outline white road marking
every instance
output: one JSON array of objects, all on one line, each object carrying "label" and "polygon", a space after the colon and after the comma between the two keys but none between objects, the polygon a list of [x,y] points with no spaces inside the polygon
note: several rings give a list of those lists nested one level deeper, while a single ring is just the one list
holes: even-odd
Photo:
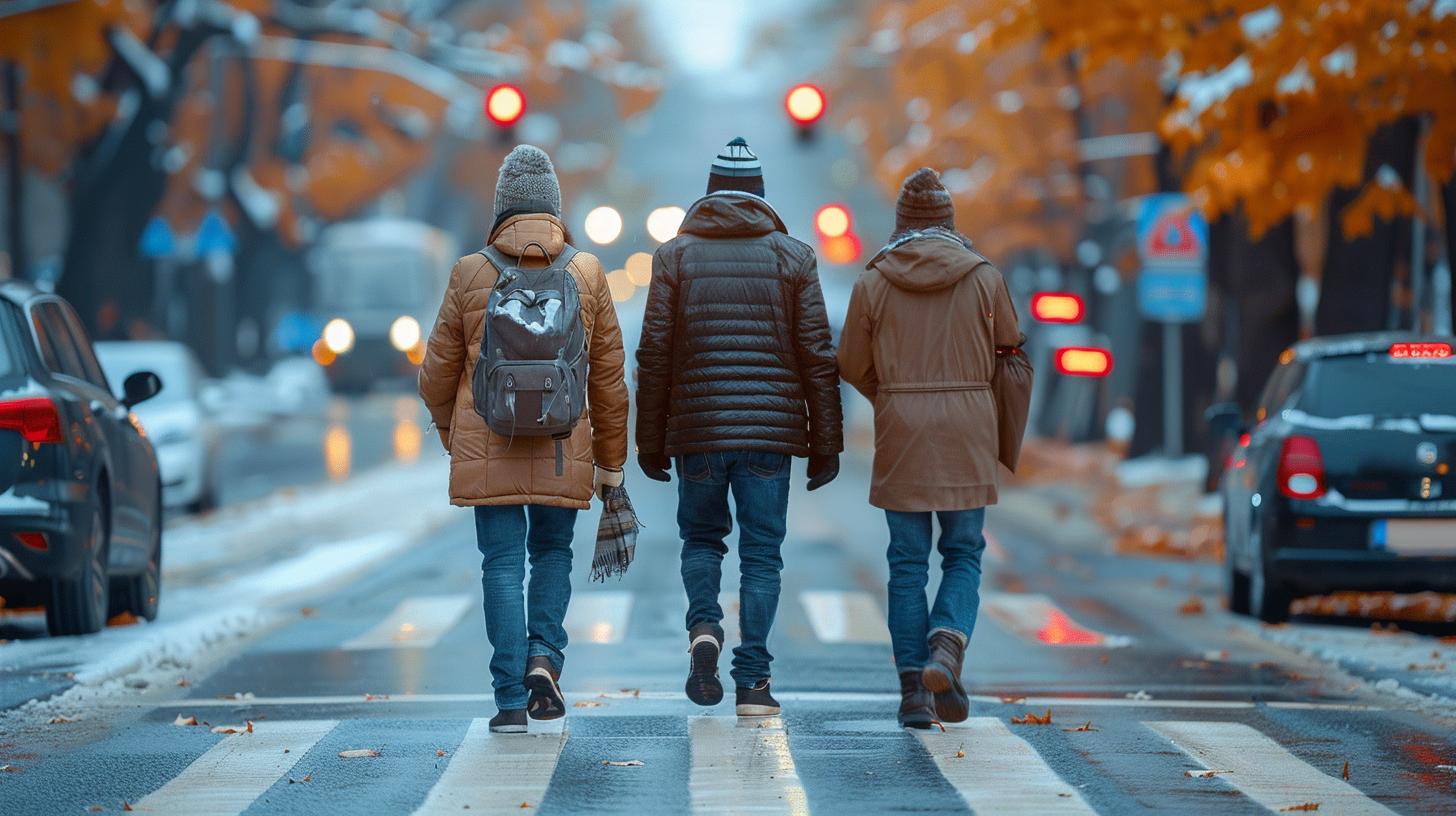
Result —
[{"label": "white road marking", "polygon": [[474,596],[459,594],[415,597],[405,599],[384,619],[367,631],[345,642],[341,648],[349,650],[404,648],[431,648],[458,623],[464,614],[476,604]]},{"label": "white road marking", "polygon": [[253,733],[241,733],[225,737],[160,788],[133,804],[133,808],[140,812],[187,814],[191,816],[232,816],[240,813],[292,768],[314,744],[337,725],[337,721],[298,720],[294,721],[263,721],[255,724]]},{"label": "white road marking", "polygon": [[1079,624],[1045,595],[1031,593],[981,592],[981,611],[1011,633],[1027,640],[1055,646],[1088,647],[1125,647],[1133,641],[1130,637],[1104,633]]},{"label": "white road marking", "polygon": [[[189,698],[154,706],[129,702],[109,701],[96,704],[118,708],[161,709],[166,711],[218,708],[341,705],[367,705],[374,706],[436,704],[476,704],[494,702],[493,694],[487,693],[461,693],[378,695],[367,701],[363,695],[287,696],[238,699]],[[1354,703],[1314,703],[1294,701],[1253,702],[1246,700],[1134,699],[1102,697],[1033,696],[1016,699],[1014,705],[1034,709],[1040,706],[1063,707],[1234,710],[1247,710],[1263,707],[1276,710],[1355,711],[1385,711],[1387,707]],[[822,704],[858,703],[876,705],[900,702],[897,693],[857,692],[775,692],[775,697],[782,702]],[[684,701],[681,691],[644,691],[634,694],[614,692],[564,692],[567,701],[606,699],[608,700]],[[986,705],[1002,705],[1002,697],[987,695],[970,695],[971,701]]]},{"label": "white road marking", "polygon": [[1050,768],[1035,749],[996,718],[976,717],[959,724],[947,724],[944,732],[934,729],[915,732],[945,778],[976,813],[1095,814],[1075,789]]},{"label": "white road marking", "polygon": [[875,599],[865,591],[811,590],[800,593],[801,601],[817,638],[823,643],[848,643],[889,644],[890,638],[886,621]]},{"label": "white road marking", "polygon": [[576,643],[589,643],[608,644],[620,642],[625,635],[633,603],[633,594],[628,591],[589,591],[573,594],[564,623],[570,641]]},{"label": "white road marking", "polygon": [[520,814],[526,802],[531,808],[539,807],[549,785],[567,737],[567,732],[496,735],[489,731],[488,720],[482,718],[473,720],[463,740],[450,757],[447,766],[421,806],[415,811],[415,815],[473,813]]},{"label": "white road marking", "polygon": [[1346,782],[1306,764],[1268,737],[1248,725],[1229,722],[1179,722],[1163,721],[1144,724],[1168,739],[1204,768],[1229,771],[1216,776],[1265,808],[1276,811],[1307,803],[1318,803],[1320,814],[1374,814],[1393,816],[1393,811],[1374,801]]},{"label": "white road marking", "polygon": [[807,798],[796,771],[783,722],[779,717],[741,720],[735,717],[699,716],[690,719],[692,761],[689,785],[694,813],[755,813],[808,814]]}]

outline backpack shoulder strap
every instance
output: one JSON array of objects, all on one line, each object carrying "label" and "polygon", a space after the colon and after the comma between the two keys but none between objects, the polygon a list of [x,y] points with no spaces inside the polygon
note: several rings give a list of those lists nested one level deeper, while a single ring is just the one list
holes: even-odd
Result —
[{"label": "backpack shoulder strap", "polygon": [[504,271],[517,265],[492,245],[487,245],[477,252],[485,257],[495,268],[498,275],[503,275]]},{"label": "backpack shoulder strap", "polygon": [[564,244],[562,250],[551,264],[551,268],[559,270],[564,272],[568,270],[570,263],[574,258],[578,254],[579,250],[569,244]]}]

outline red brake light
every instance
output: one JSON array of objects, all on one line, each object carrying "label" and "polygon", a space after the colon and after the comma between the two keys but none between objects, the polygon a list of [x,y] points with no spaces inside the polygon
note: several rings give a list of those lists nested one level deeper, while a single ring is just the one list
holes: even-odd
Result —
[{"label": "red brake light", "polygon": [[31,397],[4,401],[0,401],[0,429],[18,432],[28,442],[34,444],[62,442],[59,413],[53,401],[44,397]]},{"label": "red brake light", "polygon": [[785,98],[785,108],[791,119],[800,126],[809,126],[821,118],[826,110],[827,104],[824,92],[818,87],[809,83],[802,83],[791,88]]},{"label": "red brake light", "polygon": [[1084,315],[1084,302],[1079,296],[1070,293],[1050,292],[1034,293],[1031,302],[1031,310],[1034,317],[1039,321],[1051,323],[1076,323],[1081,321]]},{"label": "red brake light", "polygon": [[1106,376],[1113,369],[1113,356],[1104,349],[1088,347],[1064,347],[1057,350],[1055,357],[1055,366],[1057,371],[1064,375],[1098,377]]},{"label": "red brake light", "polygon": [[1453,352],[1451,344],[1438,342],[1409,342],[1405,343],[1394,343],[1389,350],[1389,356],[1394,359],[1448,359],[1452,357]]},{"label": "red brake light", "polygon": [[1317,443],[1312,437],[1295,435],[1286,438],[1282,446],[1277,473],[1279,490],[1285,497],[1304,500],[1318,498],[1326,493],[1326,477],[1321,453]]},{"label": "red brake light", "polygon": [[826,204],[816,212],[814,223],[816,230],[822,238],[835,238],[848,234],[852,226],[852,218],[848,209],[842,205],[836,204]]},{"label": "red brake light", "polygon": [[24,545],[31,549],[44,552],[50,548],[46,534],[38,532],[19,532],[14,534],[14,538]]}]

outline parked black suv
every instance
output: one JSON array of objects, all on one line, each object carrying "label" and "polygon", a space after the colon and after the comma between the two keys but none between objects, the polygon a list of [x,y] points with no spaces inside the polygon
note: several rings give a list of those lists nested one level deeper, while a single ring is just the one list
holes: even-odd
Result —
[{"label": "parked black suv", "polygon": [[161,380],[149,371],[128,376],[120,400],[113,393],[74,311],[66,301],[19,282],[0,283],[0,492],[0,594],[9,608],[44,604],[48,631],[56,636],[100,631],[111,614],[126,612],[150,620],[156,616],[159,600],[162,514],[159,472],[153,447],[129,408],[159,393]]}]

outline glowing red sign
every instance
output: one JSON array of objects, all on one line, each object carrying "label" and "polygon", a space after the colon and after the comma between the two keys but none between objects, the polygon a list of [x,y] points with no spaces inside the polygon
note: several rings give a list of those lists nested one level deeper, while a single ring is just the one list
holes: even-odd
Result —
[{"label": "glowing red sign", "polygon": [[1410,342],[1406,343],[1394,343],[1389,350],[1389,356],[1394,359],[1448,359],[1452,357],[1453,352],[1451,344],[1438,342]]}]

